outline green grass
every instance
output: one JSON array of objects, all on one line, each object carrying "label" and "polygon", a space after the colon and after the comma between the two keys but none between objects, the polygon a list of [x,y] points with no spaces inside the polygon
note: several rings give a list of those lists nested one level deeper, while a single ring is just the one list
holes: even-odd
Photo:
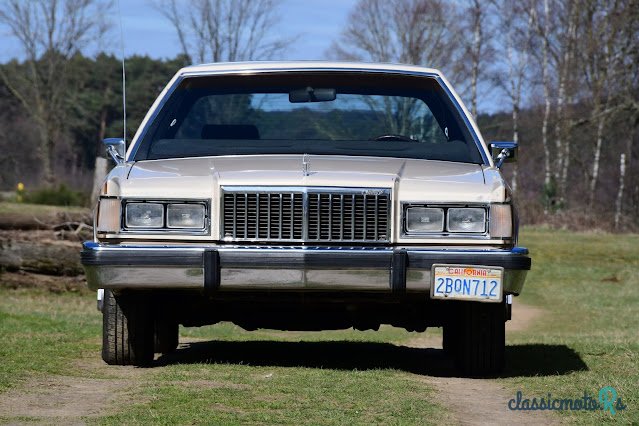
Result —
[{"label": "green grass", "polygon": [[138,405],[123,413],[102,419],[103,424],[116,424],[145,423],[158,419],[167,424],[236,424],[259,423],[310,424],[360,424],[383,423],[420,424],[443,418],[442,413],[432,402],[432,392],[426,384],[411,380],[408,374],[388,369],[380,369],[364,371],[292,367],[245,366],[234,364],[220,364],[212,365],[192,364],[188,365],[171,365],[156,375],[156,379],[145,391],[148,403]]},{"label": "green grass", "polygon": [[[220,424],[269,423],[298,424],[387,423],[394,424],[449,422],[449,412],[436,404],[432,387],[412,367],[419,364],[421,353],[387,343],[401,343],[418,335],[389,327],[373,332],[340,331],[304,333],[264,331],[246,332],[228,323],[215,326],[182,330],[182,336],[203,340],[158,366],[135,375],[121,410],[83,421],[107,424],[137,423]],[[628,408],[612,417],[608,412],[565,411],[557,414],[570,423],[639,422],[639,273],[639,236],[590,233],[575,233],[542,229],[523,229],[520,243],[530,248],[534,263],[520,301],[543,308],[543,314],[526,330],[510,334],[507,347],[508,367],[503,377],[495,380],[514,396],[518,389],[527,397],[579,398],[586,392],[595,397],[602,386],[614,386]],[[0,288],[0,393],[22,386],[26,379],[54,374],[101,377],[108,368],[77,368],[78,363],[99,359],[101,323],[92,295],[51,294],[41,290],[9,290]],[[341,355],[350,361],[340,362]]]},{"label": "green grass", "polygon": [[[328,362],[329,367],[323,367],[324,361],[318,358],[316,365],[264,365],[238,360],[227,362],[207,359],[212,347],[219,348],[220,344],[241,345],[226,351],[238,349],[238,358],[247,359],[242,343],[262,348],[269,345],[285,359],[287,350],[301,347],[300,338],[310,344],[334,346],[347,350],[350,346],[342,340],[351,340],[359,352],[366,351],[369,344],[381,344],[386,341],[403,341],[415,335],[386,326],[379,332],[334,331],[307,333],[287,333],[271,331],[246,332],[231,324],[221,324],[216,326],[181,330],[183,337],[214,339],[216,343],[193,343],[203,346],[201,353],[196,352],[193,359],[178,358],[178,362],[146,370],[130,379],[138,385],[126,391],[128,404],[121,411],[98,418],[87,418],[83,420],[105,424],[157,423],[170,424],[236,424],[259,423],[316,424],[368,424],[372,423],[407,424],[432,423],[449,419],[448,414],[433,402],[433,390],[425,381],[417,380],[412,373],[386,367],[383,359],[359,369]],[[0,377],[0,393],[27,384],[26,379],[58,375],[103,378],[105,369],[92,369],[89,360],[99,358],[100,318],[96,311],[93,295],[52,294],[42,290],[8,290],[0,288]],[[288,348],[278,347],[276,341],[291,342]],[[19,420],[15,418],[0,418],[0,423]],[[302,347],[302,352],[308,356],[309,348]],[[338,355],[349,357],[349,352]]]},{"label": "green grass", "polygon": [[512,389],[521,389],[528,398],[543,397],[550,392],[554,397],[577,398],[586,393],[596,398],[600,389],[605,386],[614,386],[628,408],[612,417],[609,412],[562,411],[562,415],[574,422],[600,423],[608,421],[639,422],[639,235],[616,235],[600,233],[577,233],[539,229],[524,229],[520,243],[530,248],[534,263],[520,301],[545,308],[545,314],[527,330],[513,335],[509,340],[509,354],[522,356],[518,359],[510,359],[509,373],[516,377],[501,379]]},{"label": "green grass", "polygon": [[15,385],[34,374],[73,374],[74,368],[68,362],[88,352],[95,353],[99,348],[99,335],[101,328],[101,319],[96,313],[93,296],[80,297],[74,294],[54,294],[42,291],[24,290],[8,290],[0,288],[0,355],[0,393]]}]

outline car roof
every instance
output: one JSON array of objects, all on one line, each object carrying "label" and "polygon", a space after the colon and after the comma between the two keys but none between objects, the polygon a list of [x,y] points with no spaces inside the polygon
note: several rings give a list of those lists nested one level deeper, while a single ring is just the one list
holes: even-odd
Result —
[{"label": "car roof", "polygon": [[441,72],[435,69],[412,65],[387,63],[350,62],[334,61],[253,61],[249,62],[227,62],[193,65],[181,69],[178,74],[183,76],[192,75],[202,75],[220,73],[233,73],[287,71],[346,71],[403,73],[410,74],[415,73],[441,76]]}]

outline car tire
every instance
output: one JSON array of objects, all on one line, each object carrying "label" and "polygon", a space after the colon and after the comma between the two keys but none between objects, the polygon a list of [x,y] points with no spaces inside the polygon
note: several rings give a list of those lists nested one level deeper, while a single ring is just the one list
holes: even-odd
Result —
[{"label": "car tire", "polygon": [[159,319],[156,319],[155,326],[155,332],[154,349],[155,353],[167,354],[176,350],[179,343],[179,324],[175,321]]},{"label": "car tire", "polygon": [[468,302],[459,304],[457,319],[458,326],[455,334],[451,336],[455,346],[454,355],[456,365],[463,375],[473,377],[486,377],[498,375],[504,369],[505,359],[505,332],[506,312],[504,303],[492,303]]},{"label": "car tire", "polygon": [[142,295],[134,294],[128,294],[114,295],[111,290],[104,290],[102,359],[109,365],[123,365],[146,366],[152,363],[154,355],[153,349],[153,321],[149,311],[148,303]]}]

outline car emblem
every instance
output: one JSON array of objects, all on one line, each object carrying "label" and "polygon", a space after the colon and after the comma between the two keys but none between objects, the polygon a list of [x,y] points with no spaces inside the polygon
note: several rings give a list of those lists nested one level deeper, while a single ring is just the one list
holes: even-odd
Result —
[{"label": "car emblem", "polygon": [[362,195],[378,196],[383,194],[384,192],[384,190],[380,189],[369,189],[362,191]]},{"label": "car emblem", "polygon": [[302,168],[303,176],[309,176],[310,174],[309,172],[310,158],[308,154],[304,154],[302,160]]}]

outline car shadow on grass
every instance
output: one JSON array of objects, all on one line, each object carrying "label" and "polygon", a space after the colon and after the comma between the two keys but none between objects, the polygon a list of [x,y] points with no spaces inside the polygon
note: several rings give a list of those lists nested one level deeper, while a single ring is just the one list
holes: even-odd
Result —
[{"label": "car shadow on grass", "polygon": [[[441,377],[454,377],[459,375],[452,362],[442,349],[406,347],[388,343],[337,341],[297,342],[272,341],[268,340],[256,341],[217,341],[184,343],[173,353],[160,356],[155,362],[155,366],[176,364],[211,363],[226,363],[261,366],[300,367],[348,370],[394,369],[422,375]],[[499,377],[518,377],[564,375],[572,372],[589,370],[587,366],[575,351],[564,345],[532,344],[506,346],[506,369]]]}]

